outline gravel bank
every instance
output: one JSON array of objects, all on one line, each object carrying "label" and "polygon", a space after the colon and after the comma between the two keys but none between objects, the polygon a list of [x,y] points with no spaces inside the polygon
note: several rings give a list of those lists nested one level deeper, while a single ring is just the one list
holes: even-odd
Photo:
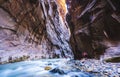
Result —
[{"label": "gravel bank", "polygon": [[72,66],[79,69],[84,72],[89,72],[93,74],[96,74],[96,77],[120,77],[120,63],[108,63],[103,61],[92,59],[84,59],[80,60],[70,60],[68,63],[72,64]]}]

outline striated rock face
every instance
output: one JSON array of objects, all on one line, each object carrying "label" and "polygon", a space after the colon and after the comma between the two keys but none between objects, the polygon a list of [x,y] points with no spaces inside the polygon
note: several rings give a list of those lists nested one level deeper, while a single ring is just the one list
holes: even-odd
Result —
[{"label": "striated rock face", "polygon": [[[72,46],[75,59],[79,59],[83,57],[93,58],[98,58],[103,54],[105,55],[107,54],[103,52],[107,51],[108,52],[107,55],[111,56],[110,55],[110,54],[114,53],[118,53],[119,54],[113,56],[120,56],[120,52],[119,50],[114,51],[110,50],[110,49],[112,46],[116,46],[118,50],[119,49],[120,45],[119,46],[120,36],[120,5],[120,1],[116,0],[67,0],[68,10],[69,8],[69,13],[67,14],[67,18],[66,18],[71,30],[71,37],[70,42]],[[112,53],[109,53],[109,50],[110,52],[112,51]]]},{"label": "striated rock face", "polygon": [[5,0],[0,6],[0,39],[0,60],[1,62],[6,61],[13,59],[17,59],[20,57],[24,56],[28,56],[29,59],[40,58],[56,58],[61,57],[72,58],[73,56],[72,52],[69,45],[70,33],[70,31],[65,19],[65,14],[66,16],[67,10],[65,4],[65,0],[62,0],[61,2],[58,0]]}]

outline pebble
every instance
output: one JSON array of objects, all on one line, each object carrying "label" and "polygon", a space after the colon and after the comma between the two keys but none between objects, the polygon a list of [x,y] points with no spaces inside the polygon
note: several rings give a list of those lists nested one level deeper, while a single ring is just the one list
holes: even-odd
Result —
[{"label": "pebble", "polygon": [[74,63],[73,64],[82,71],[88,72],[96,74],[96,73],[102,75],[99,77],[120,77],[120,63],[108,63],[104,62],[104,64],[102,61],[93,59],[85,59],[81,60],[77,60],[73,61]]},{"label": "pebble", "polygon": [[88,67],[86,71],[89,72],[91,72],[95,69],[91,66],[89,67]]},{"label": "pebble", "polygon": [[118,68],[117,72],[120,74],[120,68]]}]

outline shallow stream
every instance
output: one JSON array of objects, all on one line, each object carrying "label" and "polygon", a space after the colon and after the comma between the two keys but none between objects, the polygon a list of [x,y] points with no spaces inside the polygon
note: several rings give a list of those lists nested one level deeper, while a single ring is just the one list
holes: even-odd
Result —
[{"label": "shallow stream", "polygon": [[[84,72],[82,72],[79,70],[73,67],[72,66],[71,64],[67,63],[68,61],[68,59],[41,59],[43,60],[30,61],[26,61],[14,63],[4,64],[5,65],[0,65],[0,77],[94,77],[94,75]],[[51,68],[48,70],[44,69],[47,67]]]}]

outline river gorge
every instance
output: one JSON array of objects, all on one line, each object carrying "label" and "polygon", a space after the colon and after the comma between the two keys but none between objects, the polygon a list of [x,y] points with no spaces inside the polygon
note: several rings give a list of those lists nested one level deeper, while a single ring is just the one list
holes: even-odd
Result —
[{"label": "river gorge", "polygon": [[0,77],[119,77],[120,75],[120,0],[1,0],[0,3]]}]

